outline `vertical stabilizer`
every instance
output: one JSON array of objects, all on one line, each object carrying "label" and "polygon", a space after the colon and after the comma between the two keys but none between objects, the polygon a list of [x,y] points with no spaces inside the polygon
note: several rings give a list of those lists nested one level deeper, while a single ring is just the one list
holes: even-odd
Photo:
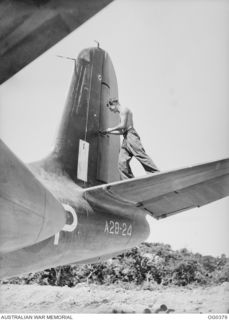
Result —
[{"label": "vertical stabilizer", "polygon": [[118,156],[120,144],[120,136],[106,136],[102,137],[98,132],[106,127],[110,127],[118,123],[118,116],[110,112],[106,106],[107,100],[111,97],[118,97],[117,81],[112,63],[107,53],[103,50],[99,48],[90,48],[82,51],[75,62],[73,74],[71,83],[57,138],[55,149],[52,155],[44,161],[46,170],[53,170],[52,165],[58,164],[62,171],[66,172],[75,182],[81,186],[86,187],[109,182],[119,180],[118,167]]}]

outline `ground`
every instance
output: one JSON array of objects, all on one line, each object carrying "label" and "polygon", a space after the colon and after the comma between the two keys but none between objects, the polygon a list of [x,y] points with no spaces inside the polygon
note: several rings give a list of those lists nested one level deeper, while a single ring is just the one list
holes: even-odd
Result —
[{"label": "ground", "polygon": [[73,288],[65,287],[42,286],[36,285],[19,285],[5,284],[0,287],[0,305],[1,313],[118,313],[124,312],[127,313],[216,313],[229,313],[229,282],[220,285],[204,287],[203,286],[181,287],[156,287],[152,290],[145,290],[138,288],[126,289],[116,285],[104,286],[89,284],[80,284]]}]

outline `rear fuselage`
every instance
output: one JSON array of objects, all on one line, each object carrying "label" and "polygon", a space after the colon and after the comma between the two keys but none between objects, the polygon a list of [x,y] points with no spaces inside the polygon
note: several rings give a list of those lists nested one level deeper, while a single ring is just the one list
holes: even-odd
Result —
[{"label": "rear fuselage", "polygon": [[66,223],[62,230],[47,239],[30,246],[1,255],[0,278],[4,278],[25,273],[43,270],[52,267],[73,263],[98,262],[135,246],[147,239],[149,232],[149,226],[146,220],[146,213],[144,213],[137,208],[135,210],[127,204],[114,202],[93,203],[83,198],[83,189],[79,188],[67,176],[61,176],[49,175],[43,171],[40,179],[43,183],[60,201],[65,208],[66,212]]}]

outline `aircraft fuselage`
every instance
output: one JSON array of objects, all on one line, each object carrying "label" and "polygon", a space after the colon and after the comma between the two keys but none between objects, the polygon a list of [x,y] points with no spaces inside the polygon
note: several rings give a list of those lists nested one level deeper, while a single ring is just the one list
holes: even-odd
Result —
[{"label": "aircraft fuselage", "polygon": [[149,234],[149,227],[145,214],[140,209],[136,208],[135,212],[126,204],[114,202],[112,206],[112,201],[107,204],[106,202],[100,203],[91,203],[84,199],[82,189],[75,184],[66,176],[61,176],[50,175],[43,171],[41,177],[37,176],[49,190],[55,195],[65,208],[66,212],[66,223],[62,230],[47,239],[30,246],[4,254],[1,259],[0,277],[3,278],[33,271],[43,270],[47,268],[72,263],[76,263],[97,262],[101,260],[112,256],[129,248],[133,247],[146,239]]}]

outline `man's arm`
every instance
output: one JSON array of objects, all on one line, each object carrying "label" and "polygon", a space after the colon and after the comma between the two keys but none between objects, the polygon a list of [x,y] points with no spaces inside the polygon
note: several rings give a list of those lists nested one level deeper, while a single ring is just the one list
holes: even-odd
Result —
[{"label": "man's arm", "polygon": [[123,132],[121,129],[120,131],[116,130],[111,132],[108,132],[106,131],[111,129],[109,128],[105,129],[107,130],[100,131],[98,132],[104,135],[106,134],[121,135],[123,134]]},{"label": "man's arm", "polygon": [[123,130],[126,129],[126,125],[128,117],[128,111],[122,111],[124,112],[120,112],[120,123],[114,127],[112,128],[108,128],[102,131],[102,133],[107,134],[114,134],[119,135],[123,134]]}]

